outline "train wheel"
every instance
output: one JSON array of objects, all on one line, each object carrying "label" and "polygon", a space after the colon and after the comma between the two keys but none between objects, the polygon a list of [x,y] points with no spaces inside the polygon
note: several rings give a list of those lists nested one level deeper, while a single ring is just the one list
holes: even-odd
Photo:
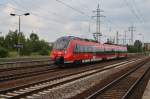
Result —
[{"label": "train wheel", "polygon": [[64,63],[64,58],[62,57],[58,58],[57,58],[55,62],[56,65],[63,65]]},{"label": "train wheel", "polygon": [[107,58],[102,58],[103,61],[107,61]]},{"label": "train wheel", "polygon": [[82,64],[82,60],[77,60],[73,62],[76,64]]}]

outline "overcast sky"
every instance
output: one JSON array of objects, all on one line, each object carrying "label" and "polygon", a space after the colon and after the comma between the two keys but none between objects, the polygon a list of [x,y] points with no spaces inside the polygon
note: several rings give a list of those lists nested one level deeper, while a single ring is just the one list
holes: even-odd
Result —
[{"label": "overcast sky", "polygon": [[[5,35],[7,34],[9,30],[13,30],[18,29],[18,17],[14,17],[9,15],[10,13],[14,13],[21,14],[28,12],[32,15],[28,16],[22,16],[21,19],[21,31],[24,32],[27,37],[29,36],[29,35],[32,31],[37,33],[40,37],[40,39],[43,39],[50,42],[54,41],[59,37],[69,35],[81,37],[86,38],[92,38],[92,33],[96,32],[95,21],[97,21],[93,18],[90,17],[95,15],[92,10],[96,10],[98,3],[100,4],[100,8],[104,10],[102,14],[107,17],[101,19],[101,31],[103,35],[102,37],[104,41],[111,36],[112,37],[116,36],[116,31],[119,31],[121,39],[123,34],[124,36],[124,31],[127,31],[129,26],[134,25],[136,30],[134,35],[134,39],[138,39],[142,40],[142,36],[137,34],[143,34],[144,36],[145,42],[150,42],[150,38],[149,40],[150,35],[149,31],[150,27],[150,19],[149,21],[150,15],[150,0],[61,0],[55,1],[57,0],[0,0],[0,32],[3,32],[0,35]],[[127,38],[130,38],[130,32],[127,32]],[[69,8],[65,5],[64,4],[68,5],[74,9]],[[65,4],[60,3],[58,1],[62,1]],[[90,25],[90,30],[89,28]]]}]

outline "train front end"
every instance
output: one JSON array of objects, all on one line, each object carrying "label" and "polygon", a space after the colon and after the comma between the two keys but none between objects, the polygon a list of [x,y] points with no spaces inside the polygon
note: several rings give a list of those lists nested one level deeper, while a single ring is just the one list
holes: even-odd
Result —
[{"label": "train front end", "polygon": [[53,47],[53,49],[50,56],[53,62],[54,60],[55,64],[59,65],[60,64],[64,64],[65,61],[67,56],[68,56],[67,50],[70,40],[70,38],[68,37],[62,37],[58,39],[57,39],[54,44]]}]

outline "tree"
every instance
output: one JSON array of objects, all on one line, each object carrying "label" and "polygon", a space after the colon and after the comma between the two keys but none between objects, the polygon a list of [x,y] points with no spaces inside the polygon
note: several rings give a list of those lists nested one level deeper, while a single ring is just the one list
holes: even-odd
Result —
[{"label": "tree", "polygon": [[41,46],[41,50],[39,52],[40,55],[48,55],[49,54],[51,49],[52,49],[48,44],[48,43],[43,40],[39,41],[39,42]]},{"label": "tree", "polygon": [[39,43],[39,38],[37,34],[33,33],[31,33],[30,36],[30,40],[29,44],[32,52],[38,52],[41,48],[40,44]]},{"label": "tree", "polygon": [[128,52],[131,53],[135,53],[136,52],[136,48],[132,45],[127,45]]},{"label": "tree", "polygon": [[23,48],[21,50],[21,55],[30,55],[32,52],[31,46],[32,47],[30,43],[30,40],[28,38],[23,45]]},{"label": "tree", "polygon": [[17,44],[18,40],[18,38],[17,31],[12,32],[14,31],[8,31],[10,32],[6,35],[5,40],[5,47],[10,50],[13,50],[14,46],[14,44]]},{"label": "tree", "polygon": [[9,50],[14,50],[14,48],[15,50],[14,45],[18,44],[18,39],[20,39],[20,43],[23,44],[25,43],[25,35],[24,37],[23,33],[20,33],[19,37],[21,38],[18,38],[18,31],[17,30],[15,31],[11,31],[11,29],[7,35],[6,34],[5,41],[5,48],[7,48]]},{"label": "tree", "polygon": [[8,57],[9,53],[8,55],[8,50],[2,47],[0,47],[0,58]]},{"label": "tree", "polygon": [[142,46],[142,42],[140,40],[136,40],[134,43],[134,47],[136,48],[136,52],[142,52],[142,48],[143,50]]},{"label": "tree", "polygon": [[143,48],[142,47],[142,42],[138,40],[137,39],[134,43],[134,45],[127,45],[128,51],[128,52],[133,53],[142,52]]},{"label": "tree", "polygon": [[5,43],[5,41],[4,37],[0,37],[0,46],[3,47],[4,47]]},{"label": "tree", "polygon": [[39,40],[39,38],[37,34],[33,33],[31,33],[30,38],[25,38],[24,34],[22,33],[21,32],[18,36],[18,32],[17,30],[13,31],[10,30],[6,36],[4,37],[0,37],[0,57],[6,57],[8,56],[8,52],[15,51],[16,49],[14,45],[18,44],[18,39],[20,42],[20,44],[23,44],[23,48],[21,48],[20,53],[22,55],[29,55],[34,52],[35,52],[41,55],[48,55],[51,49],[49,46],[49,44],[43,40]]},{"label": "tree", "polygon": [[38,41],[39,39],[38,35],[34,33],[31,33],[30,38],[31,41]]}]

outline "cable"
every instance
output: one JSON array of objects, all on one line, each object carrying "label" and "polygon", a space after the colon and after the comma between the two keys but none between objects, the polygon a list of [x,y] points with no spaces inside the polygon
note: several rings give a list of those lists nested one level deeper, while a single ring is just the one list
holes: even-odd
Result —
[{"label": "cable", "polygon": [[85,9],[90,11],[91,10],[87,5],[82,2],[84,0],[80,1],[82,0],[79,0],[80,5],[84,6]]},{"label": "cable", "polygon": [[[31,14],[37,16],[48,20],[52,20],[51,23],[52,21],[55,22],[61,24],[65,24],[63,23],[62,23],[58,21],[57,21],[54,19],[50,18],[37,14],[33,12],[30,12]],[[18,11],[25,12],[26,14],[27,11],[19,9],[9,6],[9,7]],[[9,5],[0,4],[0,6],[7,6]],[[56,21],[54,21],[54,20],[55,20]]]},{"label": "cable", "polygon": [[[66,17],[62,16],[61,15],[51,11],[47,10],[47,12],[45,9],[44,11],[49,13],[50,14],[57,16],[60,16],[64,18]],[[42,10],[41,6],[38,6],[34,4],[31,2],[30,3],[31,5],[37,8],[41,8]]]},{"label": "cable", "polygon": [[[50,14],[54,15],[61,18],[58,18],[61,19],[63,18],[64,20],[66,17],[56,13],[51,11],[45,11],[44,9],[44,11],[49,13]],[[55,20],[55,23],[57,21],[57,23],[65,24],[63,23],[65,22],[62,22],[58,21],[54,19],[52,19],[50,20]],[[30,4],[31,4],[35,7],[40,8],[41,8],[41,7],[34,4],[34,6],[31,1]],[[12,0],[15,1],[16,4],[20,5],[22,4],[19,4],[16,0]],[[34,13],[34,14],[38,15],[35,13]],[[25,7],[24,6],[24,8],[25,8]],[[61,21],[62,21],[63,20],[61,20]]]},{"label": "cable", "polygon": [[75,11],[83,15],[85,15],[89,17],[90,17],[90,16],[84,13],[84,12],[77,9],[71,6],[70,5],[63,2],[59,0],[55,0],[58,2],[64,5],[69,8],[70,8]]},{"label": "cable", "polygon": [[108,18],[109,17],[104,18],[106,19],[106,21],[114,26],[114,28],[118,29],[117,30],[121,28],[117,25],[111,22]]},{"label": "cable", "polygon": [[145,19],[141,13],[141,12],[138,6],[137,5],[136,1],[134,0],[132,0],[135,7],[136,12],[140,14],[138,15],[140,15],[143,22],[146,22]]},{"label": "cable", "polygon": [[125,3],[131,12],[137,19],[139,22],[142,22],[140,18],[137,14],[133,8],[128,2],[127,0],[124,0]]}]

